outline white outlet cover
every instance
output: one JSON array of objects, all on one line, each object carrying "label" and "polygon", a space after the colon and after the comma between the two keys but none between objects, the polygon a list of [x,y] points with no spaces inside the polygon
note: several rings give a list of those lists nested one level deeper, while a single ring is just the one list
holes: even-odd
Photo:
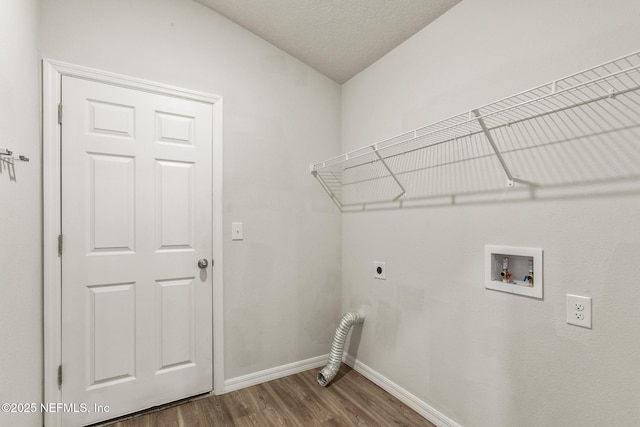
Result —
[{"label": "white outlet cover", "polygon": [[566,295],[566,323],[591,329],[592,327],[592,312],[591,314],[592,301],[591,297],[587,297],[569,294]]},{"label": "white outlet cover", "polygon": [[386,269],[385,262],[374,261],[373,266],[373,277],[377,279],[386,280]]}]

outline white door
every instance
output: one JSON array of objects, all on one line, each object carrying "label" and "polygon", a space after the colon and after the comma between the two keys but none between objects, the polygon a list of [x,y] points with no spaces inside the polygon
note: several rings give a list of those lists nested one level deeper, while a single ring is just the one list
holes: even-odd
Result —
[{"label": "white door", "polygon": [[[67,426],[92,423],[212,390],[212,138],[213,118],[212,105],[76,78],[62,77],[62,230],[63,238],[62,273],[62,401],[70,405],[62,410],[62,425]],[[198,266],[198,260],[207,260],[208,268]]]}]

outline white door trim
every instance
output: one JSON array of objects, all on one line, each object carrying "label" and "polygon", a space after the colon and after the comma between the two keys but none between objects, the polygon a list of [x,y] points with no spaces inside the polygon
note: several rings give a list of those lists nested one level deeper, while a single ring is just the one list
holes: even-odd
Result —
[{"label": "white door trim", "polygon": [[[223,280],[223,182],[223,143],[222,120],[223,102],[222,97],[66,63],[44,58],[43,63],[43,118],[43,229],[44,331],[44,404],[61,402],[61,394],[57,383],[58,367],[61,363],[61,259],[58,255],[58,239],[61,229],[61,169],[61,134],[58,122],[58,106],[60,98],[62,76],[81,78],[159,94],[208,103],[213,107],[213,234],[213,253],[215,264],[213,270],[213,352],[214,394],[224,393]],[[43,413],[45,426],[60,426],[59,413]]]}]

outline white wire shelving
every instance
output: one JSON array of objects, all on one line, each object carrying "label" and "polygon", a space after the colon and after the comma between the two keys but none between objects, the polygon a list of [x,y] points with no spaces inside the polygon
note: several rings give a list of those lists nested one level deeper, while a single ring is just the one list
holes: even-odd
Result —
[{"label": "white wire shelving", "polygon": [[446,119],[311,165],[310,170],[340,209],[363,207],[369,204],[415,200],[433,197],[475,193],[517,186],[539,187],[635,178],[640,178],[640,51],[625,56]]}]

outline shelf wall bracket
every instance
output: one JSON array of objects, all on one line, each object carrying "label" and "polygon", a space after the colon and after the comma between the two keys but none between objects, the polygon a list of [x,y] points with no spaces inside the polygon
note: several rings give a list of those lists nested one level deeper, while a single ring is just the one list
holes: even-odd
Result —
[{"label": "shelf wall bracket", "polygon": [[333,202],[334,202],[342,213],[343,209],[341,202],[335,194],[329,187],[320,174],[315,170],[314,169],[311,173],[318,181],[330,197]]},{"label": "shelf wall bracket", "polygon": [[490,144],[500,163],[508,179],[507,184],[508,187],[514,187],[514,181],[520,181],[513,176],[510,170],[498,148],[491,134],[478,110],[474,109],[472,111],[476,119],[480,125],[484,134],[486,138]]},{"label": "shelf wall bracket", "polygon": [[389,167],[387,163],[385,161],[380,155],[375,145],[371,146],[371,147],[378,158],[382,164],[384,166],[396,183],[400,188],[402,192],[397,196],[393,199],[395,201],[400,199],[406,197],[406,190],[402,184],[400,182],[396,176]]}]

